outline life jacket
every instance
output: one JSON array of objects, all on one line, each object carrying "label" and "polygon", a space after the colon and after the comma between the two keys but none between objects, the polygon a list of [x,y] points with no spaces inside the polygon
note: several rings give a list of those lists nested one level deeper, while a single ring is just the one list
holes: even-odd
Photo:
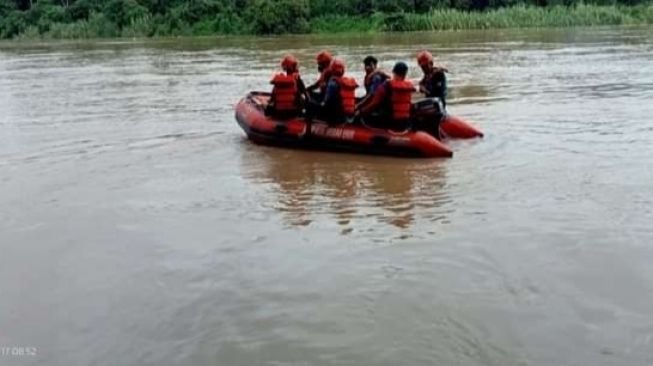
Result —
[{"label": "life jacket", "polygon": [[356,102],[355,97],[355,91],[358,85],[354,78],[344,77],[334,77],[339,86],[339,90],[342,108],[345,116],[352,116],[355,111],[355,106]]},{"label": "life jacket", "polygon": [[407,80],[402,80],[394,79],[389,81],[390,95],[390,101],[393,120],[406,120],[410,118],[412,93],[416,90],[415,89],[411,81]]},{"label": "life jacket", "polygon": [[377,69],[365,76],[364,82],[364,86],[366,90],[369,94],[370,88],[372,85],[372,81],[375,76],[381,76],[383,81],[390,79],[390,76],[384,72],[380,70]]},{"label": "life jacket", "polygon": [[270,83],[274,85],[272,92],[276,110],[284,112],[297,110],[298,106],[298,89],[297,82],[298,74],[295,73],[291,74],[279,73],[274,76]]}]

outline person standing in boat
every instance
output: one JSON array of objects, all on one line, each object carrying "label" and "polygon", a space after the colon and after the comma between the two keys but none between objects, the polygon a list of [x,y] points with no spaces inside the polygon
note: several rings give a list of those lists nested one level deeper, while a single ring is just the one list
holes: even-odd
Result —
[{"label": "person standing in boat", "polygon": [[318,71],[320,75],[317,81],[308,87],[307,89],[310,94],[312,99],[318,102],[323,99],[326,91],[327,84],[331,76],[330,66],[333,60],[333,57],[330,52],[324,50],[317,54],[316,59]]},{"label": "person standing in boat", "polygon": [[[412,94],[415,90],[413,83],[406,79],[408,68],[407,64],[403,62],[397,62],[392,69],[393,75],[392,79],[386,81],[374,91],[373,96],[370,102],[363,105],[356,111],[356,115],[368,119],[372,118],[374,124],[378,127],[389,128],[395,130],[404,130],[410,127],[411,104]],[[379,113],[377,118],[372,117],[375,113]]]},{"label": "person standing in boat", "polygon": [[270,82],[273,86],[270,100],[266,109],[266,113],[277,117],[286,118],[297,116],[301,110],[304,101],[307,97],[306,87],[299,74],[297,59],[291,55],[287,55],[282,59],[281,66],[284,72],[276,74]]},{"label": "person standing in boat", "polygon": [[387,80],[391,77],[383,71],[377,68],[378,60],[373,56],[368,56],[363,60],[365,72],[364,85],[366,92],[366,94],[359,102],[357,107],[358,109],[370,101],[372,98],[374,91],[380,86]]},{"label": "person standing in boat", "polygon": [[319,115],[324,119],[330,123],[342,123],[352,119],[355,111],[355,91],[358,86],[357,82],[351,77],[344,76],[345,70],[345,65],[343,61],[339,59],[334,59],[331,64],[330,68],[331,72],[331,76],[327,84],[323,101],[320,104],[320,111]]},{"label": "person standing in boat", "polygon": [[446,110],[447,83],[446,74],[448,71],[445,67],[435,64],[433,55],[427,51],[420,51],[417,56],[417,62],[423,72],[423,77],[419,84],[419,91],[425,94],[426,98],[439,98],[442,103],[442,107]]}]

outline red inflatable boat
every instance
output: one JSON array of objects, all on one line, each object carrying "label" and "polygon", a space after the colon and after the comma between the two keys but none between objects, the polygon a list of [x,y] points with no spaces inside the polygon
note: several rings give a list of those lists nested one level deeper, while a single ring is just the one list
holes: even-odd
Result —
[{"label": "red inflatable boat", "polygon": [[[309,124],[301,117],[284,120],[277,120],[265,115],[264,111],[270,96],[270,93],[256,92],[251,92],[236,105],[235,111],[236,119],[251,141],[257,143],[302,148],[328,150],[335,150],[371,154],[429,157],[450,157],[454,154],[448,146],[428,133],[420,131],[397,132],[360,125],[343,124],[331,127],[325,122],[314,119]],[[446,115],[440,125],[441,135],[446,138],[468,138],[483,137],[482,132],[463,120],[454,116]]]}]

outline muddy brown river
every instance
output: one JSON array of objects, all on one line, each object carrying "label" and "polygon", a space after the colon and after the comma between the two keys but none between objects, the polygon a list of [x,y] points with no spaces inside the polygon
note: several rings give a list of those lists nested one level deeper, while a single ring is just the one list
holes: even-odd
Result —
[{"label": "muddy brown river", "polygon": [[[323,37],[231,38],[0,43],[0,365],[121,365],[367,365],[626,366],[653,365],[653,27],[397,34]],[[486,133],[485,139],[451,142],[454,159],[405,159],[270,148],[249,144],[235,121],[233,105],[250,90],[264,90],[281,57],[288,51],[298,55],[305,81],[314,81],[313,55],[325,47],[347,60],[350,72],[361,80],[363,57],[374,53],[386,70],[399,60],[409,61],[411,78],[420,77],[413,57],[420,48],[429,48],[451,70],[449,111],[476,122]]]}]

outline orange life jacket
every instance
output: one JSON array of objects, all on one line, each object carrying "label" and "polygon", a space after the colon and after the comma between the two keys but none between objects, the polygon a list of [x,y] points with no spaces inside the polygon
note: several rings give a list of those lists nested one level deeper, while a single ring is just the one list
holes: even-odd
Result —
[{"label": "orange life jacket", "polygon": [[391,94],[390,103],[391,101],[392,117],[395,120],[405,120],[410,118],[412,92],[416,91],[411,81],[407,80],[392,79],[389,83]]},{"label": "orange life jacket", "polygon": [[272,96],[275,103],[275,109],[278,111],[295,111],[298,107],[298,89],[297,82],[298,74],[295,73],[291,74],[279,73],[274,76],[270,83],[274,85],[272,92]]},{"label": "orange life jacket", "polygon": [[344,77],[334,77],[339,86],[339,90],[344,116],[352,116],[355,111],[355,106],[356,102],[355,97],[355,91],[358,85],[354,78]]},{"label": "orange life jacket", "polygon": [[388,75],[384,72],[380,70],[377,69],[365,76],[364,83],[365,90],[369,92],[369,88],[371,87],[372,81],[373,78],[378,75],[381,76],[383,81],[390,79],[390,76]]}]

